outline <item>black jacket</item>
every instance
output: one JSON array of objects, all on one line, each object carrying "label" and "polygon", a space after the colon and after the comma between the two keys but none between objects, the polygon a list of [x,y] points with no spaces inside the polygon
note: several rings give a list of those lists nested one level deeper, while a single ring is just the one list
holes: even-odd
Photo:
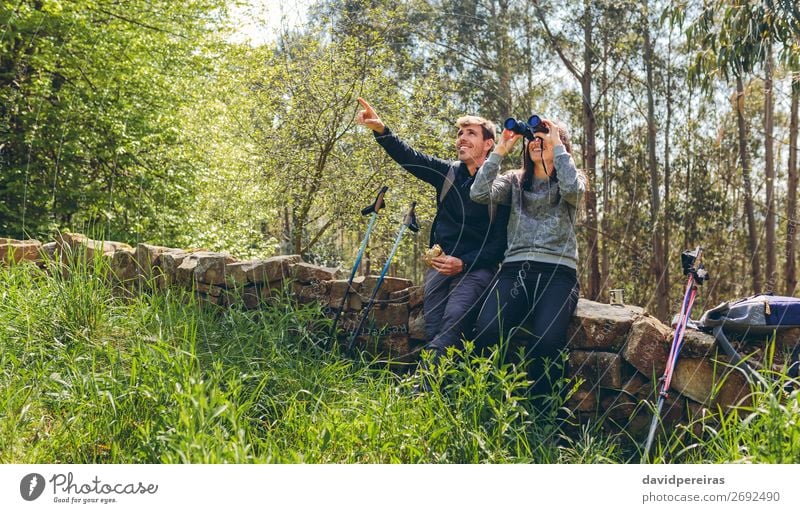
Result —
[{"label": "black jacket", "polygon": [[[418,152],[393,133],[387,126],[382,134],[373,132],[377,141],[392,159],[416,177],[434,186],[436,190],[437,213],[431,229],[430,245],[439,244],[447,255],[460,258],[464,262],[466,270],[495,267],[502,261],[507,243],[507,225],[510,211],[507,206],[499,205],[490,224],[488,205],[474,202],[470,199],[470,189],[474,179],[470,174],[465,163],[458,161],[447,161]],[[445,196],[443,204],[438,200],[448,172],[451,166],[456,166],[454,183]]]}]

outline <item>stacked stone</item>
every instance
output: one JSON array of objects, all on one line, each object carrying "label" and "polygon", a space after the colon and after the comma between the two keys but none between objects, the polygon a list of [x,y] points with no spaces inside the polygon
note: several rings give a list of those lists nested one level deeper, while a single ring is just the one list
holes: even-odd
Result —
[{"label": "stacked stone", "polygon": [[59,235],[55,241],[45,244],[35,239],[23,240],[0,238],[0,262],[10,264],[29,262],[42,266],[47,261],[65,261],[69,258],[82,258],[89,262],[97,256],[104,258],[109,257],[117,250],[125,249],[132,250],[129,245],[119,242],[97,241],[90,239],[84,235],[78,234],[65,233]]},{"label": "stacked stone", "polygon": [[178,286],[193,290],[200,300],[219,306],[241,305],[249,309],[258,308],[263,301],[276,296],[290,279],[292,266],[301,261],[299,255],[287,255],[269,258],[238,261],[227,252],[213,252],[202,250],[193,251],[143,244],[138,244],[132,255],[126,255],[120,259],[125,264],[115,269],[118,277],[151,290],[162,290],[170,286]]},{"label": "stacked stone", "polygon": [[120,250],[125,251],[133,251],[132,247],[125,243],[109,241],[99,241],[91,239],[82,234],[72,233],[64,233],[58,235],[55,242],[54,252],[61,260],[65,262],[70,258],[83,258],[87,262],[91,262],[94,258],[98,257],[110,259],[116,251]]},{"label": "stacked stone", "polygon": [[[591,418],[601,417],[610,424],[623,427],[630,433],[642,433],[648,428],[653,413],[644,401],[654,402],[657,392],[652,388],[664,372],[674,331],[636,306],[613,306],[580,299],[568,331],[569,341],[568,375],[583,381],[566,406],[581,415]],[[743,372],[730,366],[728,358],[718,351],[714,338],[710,335],[692,330],[687,330],[662,413],[664,423],[672,424],[694,418],[705,408],[727,407],[738,404],[745,399],[749,389]]]},{"label": "stacked stone", "polygon": [[[400,364],[414,361],[423,342],[425,332],[411,332],[411,314],[417,315],[421,307],[421,287],[413,287],[410,280],[386,276],[383,281],[368,316],[362,324],[361,331],[355,339],[357,347]],[[346,295],[342,316],[337,329],[340,342],[348,343],[357,328],[369,300],[379,280],[379,276],[355,277],[347,295],[347,280],[331,280],[325,284],[326,296],[323,301],[327,315],[334,316]]]},{"label": "stacked stone", "polygon": [[[6,238],[0,238],[0,263],[11,264],[25,262],[40,263],[46,255],[43,248],[43,244],[39,241],[34,239],[21,240]],[[54,242],[53,244],[48,247],[54,247]]]},{"label": "stacked stone", "polygon": [[[242,305],[250,310],[261,307],[286,289],[298,303],[318,302],[329,316],[333,316],[348,291],[347,281],[339,278],[338,270],[304,263],[298,254],[239,262],[229,254],[140,244],[134,248],[124,243],[92,240],[82,234],[63,234],[47,245],[34,240],[0,239],[0,263],[34,262],[40,265],[47,259],[68,263],[68,256],[82,255],[88,260],[97,257],[107,259],[114,283],[125,291],[161,290],[174,285],[193,290],[201,300],[219,306]],[[633,433],[646,429],[652,414],[644,401],[654,401],[653,383],[663,374],[674,331],[638,307],[607,305],[581,299],[568,330],[568,375],[582,381],[567,405],[581,416],[604,419]],[[706,408],[728,407],[743,402],[749,390],[744,374],[730,366],[726,357],[718,353],[713,337],[689,329],[674,373],[671,389],[661,416],[669,423],[686,420]],[[426,338],[423,305],[424,288],[402,278],[386,277],[377,296],[377,300],[356,339],[359,348],[398,363],[414,361]],[[349,341],[379,278],[375,276],[357,277],[350,287],[337,333],[343,342]]]}]

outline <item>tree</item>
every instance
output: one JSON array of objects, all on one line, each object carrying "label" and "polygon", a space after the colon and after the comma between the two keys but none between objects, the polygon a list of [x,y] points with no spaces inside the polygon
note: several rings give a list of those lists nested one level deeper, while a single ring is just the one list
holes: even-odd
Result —
[{"label": "tree", "polygon": [[456,103],[461,104],[465,112],[476,112],[489,119],[502,120],[511,116],[520,116],[518,99],[530,89],[530,81],[525,81],[526,75],[519,76],[520,71],[530,69],[537,56],[526,48],[532,34],[523,28],[523,4],[510,0],[425,0],[421,10],[427,17],[427,22],[415,24],[411,29],[423,46],[418,54],[418,58],[427,58],[452,79],[444,84]]},{"label": "tree", "polygon": [[[800,110],[800,72],[796,71],[791,75],[791,94],[788,165],[787,194],[787,225],[785,274],[786,278],[786,295],[794,295],[797,284],[796,257],[797,223],[798,158],[798,110]],[[800,66],[795,66],[796,70]]]},{"label": "tree", "polygon": [[[746,195],[745,200],[749,234],[748,244],[752,259],[752,279],[754,290],[762,290],[762,280],[748,159],[746,147],[747,141],[745,124],[743,76],[762,66],[765,72],[764,127],[765,131],[766,229],[766,255],[768,283],[771,291],[776,287],[775,199],[774,194],[773,123],[772,80],[773,45],[783,43],[785,52],[790,52],[800,35],[800,14],[791,2],[775,2],[764,0],[753,2],[746,0],[715,0],[705,5],[702,13],[687,29],[687,35],[697,49],[697,57],[692,67],[694,77],[699,78],[708,87],[710,78],[718,69],[726,78],[732,74],[736,81],[737,111],[739,118],[740,157]],[[686,7],[680,4],[675,12]],[[678,17],[683,20],[682,12]]]},{"label": "tree", "polygon": [[110,236],[130,238],[140,235],[174,237],[178,228],[173,226],[174,214],[183,208],[193,173],[188,162],[181,158],[179,108],[186,103],[187,80],[201,72],[206,63],[203,48],[213,32],[225,21],[224,0],[198,0],[187,4],[158,0],[132,0],[122,4],[113,0],[78,0],[70,2],[51,0],[24,0],[0,3],[0,23],[6,30],[0,44],[0,178],[0,231],[13,236],[46,235],[57,228],[86,223],[105,228]]},{"label": "tree", "polygon": [[653,251],[652,260],[652,269],[656,283],[656,316],[661,319],[666,319],[668,314],[668,302],[669,294],[668,283],[665,276],[666,268],[666,254],[664,248],[665,243],[663,227],[667,222],[661,217],[660,182],[656,152],[656,139],[655,102],[654,98],[655,88],[653,73],[654,59],[651,38],[649,11],[648,4],[644,4],[642,15],[643,35],[643,57],[646,70],[647,112],[647,165],[650,176],[651,199],[650,218]]},{"label": "tree", "polygon": [[[300,253],[307,259],[332,266],[348,260],[360,241],[364,224],[357,212],[374,198],[374,191],[383,184],[391,187],[386,200],[393,208],[380,217],[370,242],[371,256],[380,260],[387,253],[397,228],[393,217],[413,199],[421,202],[417,212],[423,221],[432,219],[433,195],[420,182],[408,178],[379,147],[370,133],[354,124],[358,95],[369,99],[396,131],[420,148],[443,156],[451,152],[452,127],[443,129],[438,118],[430,118],[431,111],[453,121],[454,113],[437,89],[424,81],[406,80],[404,92],[386,71],[397,56],[377,37],[354,37],[341,32],[334,34],[327,23],[284,35],[277,43],[256,47],[230,45],[219,58],[215,72],[204,86],[203,108],[190,112],[194,159],[207,162],[210,170],[201,178],[203,185],[197,200],[205,207],[194,214],[200,221],[193,235],[205,247],[228,249],[244,257],[276,253]],[[410,261],[408,248],[403,246],[396,259],[402,265]]]}]

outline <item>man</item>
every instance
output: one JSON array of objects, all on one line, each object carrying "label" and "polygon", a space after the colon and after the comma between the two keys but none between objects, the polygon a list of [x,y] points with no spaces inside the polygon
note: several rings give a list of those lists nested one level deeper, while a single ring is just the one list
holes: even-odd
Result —
[{"label": "man", "polygon": [[470,198],[470,189],[476,173],[494,147],[495,127],[491,121],[475,116],[464,116],[457,120],[458,133],[455,142],[458,160],[448,161],[417,152],[397,136],[384,124],[371,106],[364,99],[358,98],[363,109],[357,114],[357,122],[371,129],[376,140],[395,161],[414,176],[434,186],[436,190],[437,212],[431,230],[430,245],[439,244],[443,250],[443,255],[432,259],[432,267],[425,276],[424,314],[426,324],[427,348],[435,351],[434,361],[445,352],[448,347],[458,344],[462,337],[470,336],[483,293],[488,289],[506,249],[506,227],[509,215],[509,207],[474,203]]}]

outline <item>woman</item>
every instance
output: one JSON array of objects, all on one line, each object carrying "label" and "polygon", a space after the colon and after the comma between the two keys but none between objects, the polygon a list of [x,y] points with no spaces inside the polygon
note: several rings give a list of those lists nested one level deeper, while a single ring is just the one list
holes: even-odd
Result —
[{"label": "woman", "polygon": [[522,169],[498,176],[500,162],[522,136],[509,130],[504,131],[497,146],[478,172],[470,191],[470,197],[474,202],[511,205],[511,212],[507,230],[508,245],[501,269],[491,288],[478,316],[476,346],[485,347],[515,335],[526,340],[528,357],[532,363],[527,372],[534,383],[532,392],[536,395],[550,392],[550,384],[545,363],[554,360],[566,345],[566,331],[577,304],[579,293],[577,274],[577,242],[574,228],[578,206],[587,187],[585,175],[577,170],[571,156],[570,140],[565,128],[549,120],[541,120],[548,132],[536,132],[532,140],[524,139]]}]

